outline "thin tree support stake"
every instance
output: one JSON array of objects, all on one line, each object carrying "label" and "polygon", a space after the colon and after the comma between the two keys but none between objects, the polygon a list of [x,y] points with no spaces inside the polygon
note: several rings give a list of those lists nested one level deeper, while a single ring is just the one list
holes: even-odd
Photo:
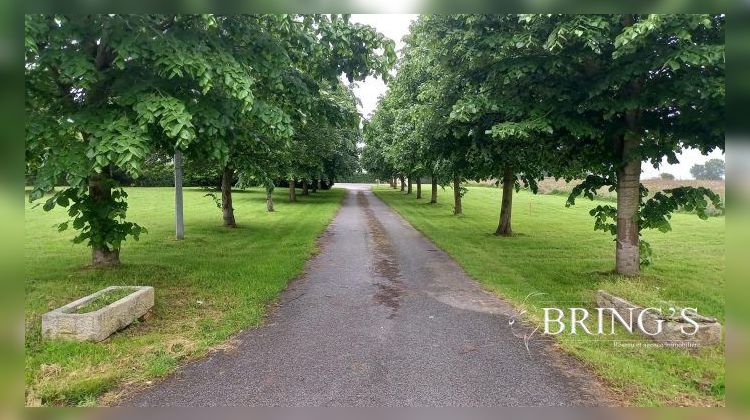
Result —
[{"label": "thin tree support stake", "polygon": [[175,193],[175,236],[178,241],[184,239],[184,228],[183,205],[183,169],[182,154],[180,150],[175,150],[174,157],[174,171]]},{"label": "thin tree support stake", "polygon": [[431,197],[430,204],[436,204],[437,202],[438,188],[437,182],[437,178],[433,175],[431,182]]}]

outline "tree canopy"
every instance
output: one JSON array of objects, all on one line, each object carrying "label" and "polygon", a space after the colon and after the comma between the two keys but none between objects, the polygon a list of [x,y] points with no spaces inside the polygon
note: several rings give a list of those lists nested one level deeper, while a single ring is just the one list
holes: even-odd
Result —
[{"label": "tree canopy", "polygon": [[[147,155],[154,150],[184,150],[191,159],[216,162],[216,166],[258,173],[263,162],[291,154],[284,152],[295,147],[295,130],[304,131],[309,119],[315,121],[327,94],[342,91],[338,79],[343,74],[351,81],[371,75],[386,77],[395,59],[393,42],[366,25],[351,23],[346,15],[108,15],[27,15],[25,19],[25,58],[27,129],[27,171],[33,172],[35,183],[30,199],[35,200],[51,193],[44,206],[47,211],[57,205],[68,207],[73,227],[80,231],[75,241],[86,241],[93,249],[94,264],[117,263],[122,242],[130,235],[137,239],[143,228],[126,220],[126,193],[111,176],[117,171],[136,178]],[[293,170],[281,163],[278,168]],[[61,183],[66,187],[54,190]]]},{"label": "tree canopy", "polygon": [[420,162],[421,167],[448,167],[453,174],[470,179],[496,179],[504,186],[500,221],[496,234],[511,235],[512,191],[526,185],[535,192],[535,181],[546,175],[580,180],[567,201],[571,206],[580,195],[593,199],[600,187],[617,191],[618,206],[599,205],[592,211],[596,228],[616,235],[616,271],[621,274],[637,275],[641,264],[649,262],[650,247],[639,239],[642,229],[669,230],[671,213],[681,207],[705,217],[708,201],[720,207],[719,196],[706,188],[680,187],[650,195],[640,182],[641,161],[658,168],[663,158],[674,164],[682,148],[694,148],[706,153],[724,146],[724,45],[725,15],[539,15],[422,15],[411,29],[397,75],[379,106],[366,133],[368,162],[390,162],[384,169],[408,174],[415,169],[404,162]]},{"label": "tree canopy", "polygon": [[715,159],[710,159],[703,164],[696,164],[691,167],[690,172],[697,180],[721,180],[724,178],[725,170],[725,162],[721,159],[713,158]]}]

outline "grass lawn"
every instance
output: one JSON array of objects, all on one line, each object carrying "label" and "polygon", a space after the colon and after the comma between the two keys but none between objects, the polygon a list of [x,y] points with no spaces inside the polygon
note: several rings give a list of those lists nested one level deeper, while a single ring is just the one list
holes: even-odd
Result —
[{"label": "grass lawn", "polygon": [[[238,331],[259,324],[263,319],[266,307],[302,269],[306,261],[315,250],[316,239],[333,217],[341,202],[344,191],[336,189],[298,197],[298,204],[286,203],[286,189],[276,189],[274,214],[265,212],[265,192],[255,189],[234,192],[234,203],[238,229],[224,229],[220,211],[201,189],[185,189],[185,241],[174,241],[173,188],[129,188],[129,218],[150,230],[137,242],[128,239],[121,252],[122,266],[114,269],[89,269],[90,248],[70,242],[73,231],[58,232],[55,225],[65,220],[67,215],[62,208],[48,213],[27,204],[25,215],[25,375],[27,405],[93,405],[111,400],[118,390],[122,386],[143,383],[171,372],[181,360],[200,356]],[[151,317],[124,330],[99,343],[83,343],[41,340],[41,314],[110,285],[151,285],[156,289],[156,304]]]},{"label": "grass lawn", "polygon": [[[648,232],[644,235],[654,249],[653,265],[644,269],[640,278],[632,280],[610,274],[614,266],[614,244],[611,236],[593,229],[594,219],[587,213],[596,204],[581,198],[573,208],[564,207],[565,197],[557,195],[535,195],[522,191],[514,196],[513,237],[497,237],[492,234],[497,227],[501,192],[498,188],[470,187],[463,200],[463,216],[452,216],[452,189],[439,190],[439,205],[429,205],[429,189],[421,200],[383,186],[375,188],[376,194],[460,263],[463,268],[486,288],[529,310],[533,321],[541,323],[542,307],[595,306],[595,291],[603,289],[641,304],[696,306],[701,314],[717,317],[724,325],[725,217],[713,217],[705,221],[691,214],[675,214],[672,220],[673,231],[668,233]],[[725,397],[725,361],[723,349],[702,349],[694,355],[678,349],[630,348],[615,347],[610,338],[560,334],[558,342],[563,349],[575,355],[594,370],[626,404],[643,406],[692,405],[723,405]],[[526,299],[529,293],[544,293]]]}]

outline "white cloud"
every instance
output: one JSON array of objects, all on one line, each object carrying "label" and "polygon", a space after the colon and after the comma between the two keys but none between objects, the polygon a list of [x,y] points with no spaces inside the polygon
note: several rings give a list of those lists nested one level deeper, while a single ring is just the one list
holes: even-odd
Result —
[{"label": "white cloud", "polygon": [[[409,33],[409,24],[418,17],[416,14],[352,14],[351,21],[372,26],[378,31],[395,41],[397,51],[403,47],[402,37]],[[357,83],[357,87],[353,89],[355,94],[361,102],[359,109],[363,116],[368,117],[376,107],[377,103],[378,97],[386,92],[387,87],[380,78],[368,77],[363,81]]]},{"label": "white cloud", "polygon": [[370,0],[354,0],[355,7],[353,8],[360,10],[366,10],[374,12],[386,13],[401,13],[423,9],[424,1],[422,0],[381,0],[373,7],[374,2]]}]

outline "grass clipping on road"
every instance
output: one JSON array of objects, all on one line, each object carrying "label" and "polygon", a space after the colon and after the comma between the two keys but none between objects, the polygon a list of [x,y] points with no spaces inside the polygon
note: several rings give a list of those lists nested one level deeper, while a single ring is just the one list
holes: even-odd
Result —
[{"label": "grass clipping on road", "polygon": [[[486,288],[528,310],[533,322],[541,323],[541,308],[583,306],[594,310],[596,289],[603,289],[642,305],[697,306],[701,314],[716,317],[724,326],[725,217],[712,217],[705,221],[692,214],[674,214],[672,221],[673,231],[665,234],[654,231],[644,232],[644,238],[652,244],[654,255],[652,266],[644,268],[639,279],[629,279],[611,274],[614,264],[614,244],[610,235],[593,230],[594,219],[587,213],[596,203],[581,199],[571,209],[564,206],[565,198],[558,195],[534,195],[523,191],[514,195],[513,212],[514,237],[497,237],[492,234],[497,226],[501,193],[498,188],[470,187],[463,199],[463,216],[452,216],[453,189],[440,190],[438,205],[428,205],[429,198],[420,200],[384,186],[375,188],[376,194],[456,260],[474,278]],[[723,348],[706,348],[695,354],[677,349],[615,347],[609,337],[557,335],[559,345],[591,367],[626,404],[642,406],[704,406],[725,405],[725,360]]]},{"label": "grass clipping on road", "polygon": [[[122,248],[122,266],[109,269],[89,269],[90,249],[72,243],[73,232],[59,233],[54,225],[67,219],[63,208],[47,213],[28,204],[25,214],[25,376],[27,405],[93,405],[113,400],[123,384],[136,385],[171,373],[181,360],[198,357],[240,330],[257,325],[262,321],[267,304],[278,296],[290,280],[300,274],[307,259],[316,249],[316,240],[332,219],[343,198],[344,190],[321,191],[307,196],[298,195],[298,203],[288,203],[282,188],[274,195],[276,212],[265,212],[265,192],[257,189],[233,192],[234,205],[239,228],[223,228],[221,214],[202,189],[186,189],[184,199],[186,235],[183,241],[174,241],[173,188],[129,188],[129,219],[150,229],[139,241],[127,241]],[[153,314],[146,322],[137,322],[100,343],[41,340],[41,314],[111,285],[125,286],[152,285],[156,293]]]}]

